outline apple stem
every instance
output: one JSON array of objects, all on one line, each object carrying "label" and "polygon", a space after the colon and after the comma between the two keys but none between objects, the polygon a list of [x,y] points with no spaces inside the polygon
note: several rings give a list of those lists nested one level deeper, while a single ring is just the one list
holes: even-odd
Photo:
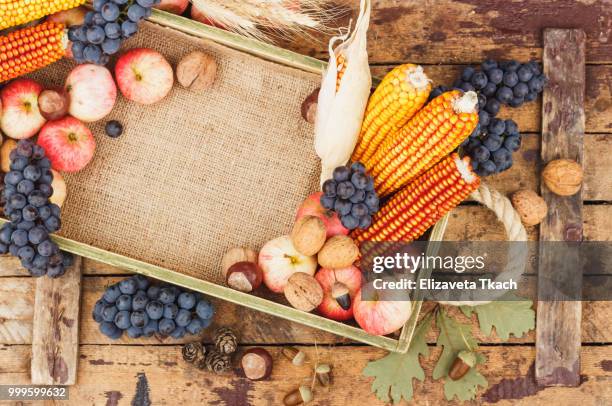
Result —
[{"label": "apple stem", "polygon": [[284,254],[285,258],[288,258],[290,261],[293,266],[299,262],[297,258],[295,256],[287,255],[289,254]]}]

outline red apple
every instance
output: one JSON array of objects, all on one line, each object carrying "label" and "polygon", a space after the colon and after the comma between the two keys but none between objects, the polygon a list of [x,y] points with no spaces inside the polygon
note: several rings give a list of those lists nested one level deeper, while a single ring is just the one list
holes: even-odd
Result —
[{"label": "red apple", "polygon": [[184,12],[189,4],[189,0],[161,0],[160,4],[154,6],[154,8],[165,11],[175,14],[180,15]]},{"label": "red apple", "polygon": [[173,86],[174,76],[172,68],[166,59],[159,53],[151,49],[142,48],[130,49],[118,59],[115,69],[115,74],[119,88],[124,96],[128,99],[143,104],[152,104],[161,100],[169,93]]},{"label": "red apple", "polygon": [[296,221],[307,215],[310,215],[318,217],[324,222],[328,238],[335,235],[348,235],[349,230],[343,226],[338,215],[334,211],[325,209],[320,203],[320,199],[323,194],[322,192],[318,192],[309,196],[301,205],[297,212]]},{"label": "red apple", "polygon": [[[355,300],[355,296],[359,290],[362,284],[362,273],[355,265],[350,267],[337,269],[322,268],[316,273],[315,277],[322,287],[324,292],[324,297],[322,302],[317,309],[320,314],[328,318],[339,321],[345,321],[353,318],[353,305]],[[332,294],[332,292],[339,287],[344,287],[348,292],[350,303],[346,311]]]},{"label": "red apple", "polygon": [[110,113],[114,106],[117,94],[117,89],[110,72],[106,67],[90,64],[84,64],[78,66],[71,71],[66,80],[65,89],[69,93],[70,97],[69,113],[74,117],[85,122],[92,122],[100,120]]},{"label": "red apple", "polygon": [[207,25],[213,26],[218,28],[225,29],[224,25],[214,20],[207,17],[206,14],[201,11],[194,5],[192,5],[191,12],[191,17],[192,19]]},{"label": "red apple", "polygon": [[399,293],[388,290],[378,290],[373,287],[372,281],[362,287],[356,295],[353,305],[354,318],[362,329],[371,334],[376,335],[385,335],[390,334],[402,328],[410,317],[412,310],[412,305],[410,300],[397,300],[396,294]]},{"label": "red apple", "polygon": [[46,122],[45,118],[41,115],[38,104],[38,98],[43,88],[36,82],[30,79],[18,79],[11,82],[0,91],[0,98],[3,109],[0,126],[3,132],[8,136],[15,139],[25,139],[34,136]]},{"label": "red apple", "polygon": [[42,129],[38,138],[38,144],[44,148],[47,156],[51,162],[52,168],[58,171],[71,172],[75,172],[84,168],[91,160],[94,154],[95,148],[95,141],[91,132],[82,122],[71,116],[67,116],[62,119],[48,122]]},{"label": "red apple", "polygon": [[71,9],[61,11],[53,14],[48,17],[46,21],[63,24],[67,27],[76,25],[80,25],[84,23],[86,11],[88,10],[84,7],[76,7]]},{"label": "red apple", "polygon": [[302,272],[310,275],[314,275],[317,267],[317,262],[315,256],[306,256],[298,252],[293,245],[290,236],[281,236],[266,243],[259,253],[259,264],[263,272],[263,282],[270,290],[277,293],[282,293],[290,276],[298,272]]}]

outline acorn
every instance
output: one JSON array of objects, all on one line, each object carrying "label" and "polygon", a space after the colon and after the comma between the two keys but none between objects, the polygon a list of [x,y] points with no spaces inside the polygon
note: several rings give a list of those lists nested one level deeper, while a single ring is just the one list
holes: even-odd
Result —
[{"label": "acorn", "polygon": [[293,365],[298,366],[302,366],[306,359],[306,354],[300,350],[294,347],[283,347],[281,354],[290,361]]},{"label": "acorn", "polygon": [[308,403],[313,400],[313,396],[312,392],[309,387],[302,385],[297,389],[289,393],[284,397],[283,402],[284,406],[293,406]]},{"label": "acorn", "polygon": [[269,352],[263,348],[258,347],[247,350],[241,358],[241,366],[245,376],[252,381],[267,379],[271,375],[273,364],[273,359]]},{"label": "acorn", "polygon": [[327,364],[318,364],[315,369],[315,373],[317,380],[321,386],[326,387],[330,386],[332,382],[331,367]]},{"label": "acorn", "polygon": [[335,282],[332,288],[332,296],[340,306],[345,311],[349,310],[351,306],[351,299],[348,287],[344,284],[340,282]]},{"label": "acorn", "polygon": [[472,368],[476,365],[477,358],[475,352],[464,350],[459,352],[453,363],[450,368],[448,375],[450,379],[454,380],[458,380],[464,377],[469,371]]}]

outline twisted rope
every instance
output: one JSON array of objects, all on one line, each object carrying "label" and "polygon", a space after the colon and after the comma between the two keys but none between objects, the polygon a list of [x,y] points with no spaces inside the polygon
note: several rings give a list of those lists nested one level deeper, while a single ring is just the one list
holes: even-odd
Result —
[{"label": "twisted rope", "polygon": [[[507,197],[483,184],[479,188],[470,195],[472,199],[482,204],[494,212],[496,216],[503,224],[510,242],[527,242],[527,233],[518,214]],[[508,258],[508,262],[503,272],[498,275],[494,280],[496,282],[503,282],[511,279],[516,280],[521,277],[525,269],[528,255],[528,248],[526,243],[524,244],[509,244]],[[467,300],[463,301],[438,301],[442,304],[458,306],[474,306],[482,304],[490,303],[490,301],[482,301]],[[501,296],[506,292],[502,290],[497,297]]]}]

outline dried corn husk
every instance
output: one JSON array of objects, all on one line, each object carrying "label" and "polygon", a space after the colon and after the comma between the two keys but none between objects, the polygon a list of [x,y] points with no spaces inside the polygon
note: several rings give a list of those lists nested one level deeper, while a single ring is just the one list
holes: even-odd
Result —
[{"label": "dried corn husk", "polygon": [[[335,167],[345,164],[349,159],[355,147],[362,123],[366,106],[370,93],[372,81],[368,62],[367,45],[367,32],[369,24],[371,5],[371,0],[361,0],[359,16],[353,32],[348,32],[344,35],[331,38],[329,45],[329,65],[323,76],[318,102],[315,126],[315,149],[317,154],[321,159],[322,168],[321,183],[330,178]],[[336,46],[337,41],[342,42]]]}]

